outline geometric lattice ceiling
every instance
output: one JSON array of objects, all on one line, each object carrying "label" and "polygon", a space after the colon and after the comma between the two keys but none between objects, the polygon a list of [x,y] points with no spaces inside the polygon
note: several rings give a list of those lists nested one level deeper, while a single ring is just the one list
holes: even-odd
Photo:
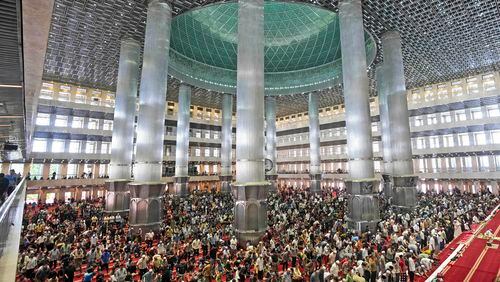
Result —
[{"label": "geometric lattice ceiling", "polygon": [[[336,14],[316,6],[295,3],[273,2],[265,2],[264,9],[265,57],[265,72],[283,72],[303,69],[325,64],[340,58],[338,20]],[[238,3],[222,3],[211,5],[184,13],[174,18],[171,30],[171,48],[183,55],[203,63],[225,69],[236,70],[237,58]]]},{"label": "geometric lattice ceiling", "polygon": [[[264,1],[264,75],[266,95],[294,94],[321,90],[338,84],[341,79],[341,57],[339,20],[336,13],[315,5],[287,2]],[[238,2],[217,3],[189,11],[174,17],[171,28],[169,73],[173,76],[195,86],[228,93],[236,93],[236,80],[238,41]],[[372,62],[376,54],[376,44],[370,34],[365,34],[367,59],[368,65]]]},{"label": "geometric lattice ceiling", "polygon": [[[500,30],[499,26],[500,12],[498,0],[469,0],[465,1],[445,0],[363,0],[363,13],[365,29],[377,39],[386,30],[397,30],[401,33],[403,44],[403,55],[407,88],[411,88],[461,77],[476,73],[500,69]],[[44,71],[45,78],[109,89],[115,89],[119,51],[119,40],[124,36],[131,36],[143,41],[146,15],[145,0],[55,0],[54,10]],[[284,96],[278,99],[278,116],[308,109],[304,95],[298,94],[293,97]],[[198,7],[221,1],[213,0],[171,0],[174,16]],[[212,95],[210,99],[206,99],[206,91],[202,89],[195,89],[191,103],[216,107],[220,107],[218,95]],[[342,101],[342,96],[336,87],[320,92],[320,106],[328,106]],[[334,12],[338,11],[338,0],[295,0],[320,6]],[[174,97],[178,83],[171,79],[169,83],[169,99]],[[376,95],[373,68],[369,72],[372,95]],[[376,63],[384,59],[379,47]]]}]

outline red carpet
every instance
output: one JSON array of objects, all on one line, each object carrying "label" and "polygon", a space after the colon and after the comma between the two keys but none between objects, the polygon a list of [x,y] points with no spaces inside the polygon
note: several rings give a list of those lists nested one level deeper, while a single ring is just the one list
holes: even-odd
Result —
[{"label": "red carpet", "polygon": [[470,281],[494,281],[497,275],[497,270],[500,269],[500,252],[499,248],[495,249],[488,248],[485,255],[482,259],[478,267],[471,276]]},{"label": "red carpet", "polygon": [[[486,244],[487,240],[479,237],[475,237],[455,262],[451,263],[448,268],[444,270],[444,281],[495,281],[500,264],[500,253],[498,247],[497,249],[487,248]],[[500,214],[498,211],[491,220],[479,231],[477,235],[481,235],[490,228],[494,233],[496,232],[495,236],[498,236],[500,223]],[[494,244],[500,244],[500,240],[495,240]]]},{"label": "red carpet", "polygon": [[425,274],[427,275],[420,276],[416,275],[415,278],[415,282],[424,282],[430,274],[434,272],[437,268],[440,265],[449,257],[458,246],[459,244],[463,243],[468,240],[473,233],[479,226],[479,225],[474,224],[471,226],[472,230],[464,232],[463,232],[449,243],[445,247],[437,256],[437,258],[436,263],[432,269]]}]

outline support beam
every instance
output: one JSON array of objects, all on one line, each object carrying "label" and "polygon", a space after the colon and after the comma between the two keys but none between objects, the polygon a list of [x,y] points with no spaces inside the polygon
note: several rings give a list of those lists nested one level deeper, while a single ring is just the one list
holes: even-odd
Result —
[{"label": "support beam", "polygon": [[232,126],[233,104],[233,98],[232,94],[223,94],[222,117],[222,121],[221,144],[221,173],[220,177],[221,185],[221,193],[231,193],[232,171]]},{"label": "support beam", "polygon": [[140,43],[128,37],[121,42],[120,56],[117,83],[117,88],[115,102],[113,129],[111,148],[110,173],[110,180],[106,182],[107,191],[106,196],[105,211],[111,213],[129,213],[130,194],[127,185],[131,178],[131,168],[133,156],[134,129],[139,70],[140,50]]},{"label": "support beam", "polygon": [[245,246],[247,242],[255,245],[267,230],[267,197],[269,183],[265,181],[264,160],[264,39],[264,0],[239,0],[238,24],[237,93],[236,181],[233,185],[233,193],[235,200],[235,220],[234,225],[235,233],[240,245]]},{"label": "support beam", "polygon": [[158,230],[162,219],[162,205],[161,198],[165,190],[165,183],[161,182],[165,112],[167,85],[168,58],[170,43],[171,9],[165,0],[152,0],[148,2],[143,61],[140,94],[140,107],[138,115],[136,161],[134,169],[134,182],[129,184],[131,197],[129,217],[129,223],[136,233],[140,227],[144,232],[150,230]]},{"label": "support beam", "polygon": [[385,79],[387,80],[387,103],[389,119],[391,150],[393,169],[393,198],[392,203],[396,206],[403,208],[410,208],[416,206],[416,186],[418,178],[414,174],[413,167],[408,108],[403,63],[401,44],[401,38],[398,32],[394,31],[390,31],[382,34],[382,43],[384,54]]},{"label": "support beam", "polygon": [[309,134],[310,156],[310,167],[309,171],[310,177],[310,193],[321,193],[321,172],[320,149],[320,134],[319,119],[318,98],[317,94],[313,93],[309,93],[308,113],[309,117]]},{"label": "support beam", "polygon": [[374,169],[372,145],[371,122],[369,107],[368,83],[362,12],[361,0],[344,0],[339,3],[339,15],[342,58],[344,93],[346,112],[347,141],[349,164],[349,178],[345,181],[347,190],[349,194],[348,211],[348,227],[360,231],[370,230],[375,231],[380,217],[377,189],[379,182],[374,176]]},{"label": "support beam", "polygon": [[269,171],[266,167],[266,180],[270,182],[269,192],[276,192],[277,188],[277,180],[278,176],[276,167],[277,167],[276,133],[276,99],[273,97],[265,97],[265,103],[266,115],[265,113],[266,121],[266,159],[270,160],[272,166]]},{"label": "support beam", "polygon": [[176,150],[174,186],[174,194],[183,197],[189,195],[189,177],[188,173],[189,143],[190,117],[191,86],[182,83],[179,88],[177,121]]}]

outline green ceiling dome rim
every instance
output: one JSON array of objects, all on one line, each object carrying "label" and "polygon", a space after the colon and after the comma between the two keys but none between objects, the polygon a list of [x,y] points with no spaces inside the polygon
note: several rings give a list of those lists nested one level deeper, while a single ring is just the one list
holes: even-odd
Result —
[{"label": "green ceiling dome rim", "polygon": [[[265,9],[266,55],[265,90],[267,95],[281,95],[315,91],[335,86],[341,82],[341,64],[340,41],[338,22],[338,15],[333,12],[312,4],[276,1],[265,1]],[[169,70],[170,75],[188,84],[213,91],[234,94],[236,90],[236,59],[237,45],[230,45],[226,42],[216,38],[219,34],[214,29],[221,27],[224,31],[229,30],[234,33],[229,35],[223,34],[225,40],[234,40],[237,19],[230,16],[237,15],[237,2],[218,2],[192,10],[174,17],[172,24],[172,31]],[[376,56],[376,44],[371,34],[365,32],[367,62],[370,66]],[[205,26],[207,17],[203,13],[229,23],[225,24],[212,19],[208,23],[210,31]],[[291,21],[296,22],[293,28],[301,30],[292,30],[284,32],[280,29],[290,29]],[[278,24],[284,16],[287,27],[283,27]],[[283,48],[282,42],[292,42],[289,48]],[[315,28],[307,28],[304,35],[305,24],[309,26],[317,24]],[[278,50],[278,60],[272,61],[277,57],[271,52]],[[277,36],[279,41],[277,45],[269,45],[269,41],[274,44]],[[222,52],[221,46],[232,50]],[[224,62],[218,65],[217,56]],[[316,34],[309,35],[309,30],[314,30]],[[277,33],[272,33],[273,29],[277,29]],[[309,62],[314,59],[313,65]],[[276,19],[275,14],[280,15]],[[307,20],[301,19],[307,16]],[[196,18],[199,14],[203,15]]]}]

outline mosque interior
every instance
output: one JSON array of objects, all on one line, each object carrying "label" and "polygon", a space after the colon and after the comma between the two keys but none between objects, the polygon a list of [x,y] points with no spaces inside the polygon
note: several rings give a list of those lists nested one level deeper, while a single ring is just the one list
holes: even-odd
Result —
[{"label": "mosque interior", "polygon": [[449,0],[292,0],[195,0],[5,0],[0,3],[0,221],[0,281],[74,281],[307,281],[407,281],[433,281],[492,281],[499,278],[500,258],[498,254],[500,163],[500,7],[496,0],[453,1]]}]

